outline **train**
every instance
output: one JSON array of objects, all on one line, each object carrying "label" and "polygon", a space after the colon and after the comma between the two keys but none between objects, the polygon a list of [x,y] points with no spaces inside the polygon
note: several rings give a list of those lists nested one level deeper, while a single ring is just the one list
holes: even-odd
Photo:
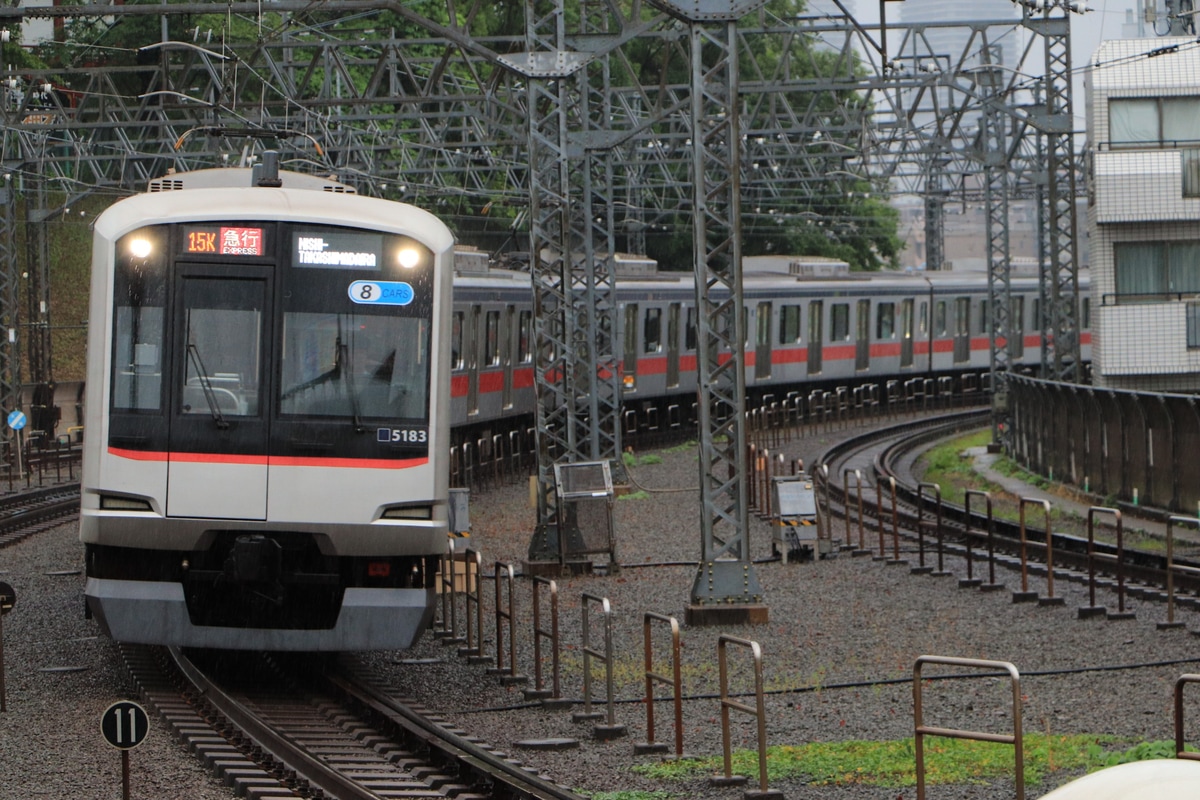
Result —
[{"label": "train", "polygon": [[[457,444],[532,429],[535,407],[534,297],[529,270],[497,267],[487,253],[458,245],[445,223],[418,207],[359,195],[347,184],[282,170],[269,152],[255,169],[221,168],[169,174],[150,183],[148,192],[116,202],[95,222],[85,402],[80,537],[85,546],[86,610],[115,641],[207,648],[310,651],[405,649],[427,628],[435,606],[437,575],[451,529],[450,476]],[[748,259],[743,270],[748,402],[821,388],[986,374],[989,352],[986,275],[969,273],[851,274],[843,264],[799,259],[764,266]],[[614,328],[624,419],[685,423],[694,413],[696,390],[696,296],[691,273],[663,270],[644,256],[616,256]],[[1013,367],[1037,368],[1038,280],[1030,275],[1012,280]],[[1083,356],[1089,353],[1087,297],[1081,305]]]},{"label": "train", "polygon": [[437,410],[448,407],[453,236],[440,219],[414,206],[359,195],[344,184],[278,169],[277,159],[267,158],[254,169],[215,169],[173,174],[152,181],[148,192],[118,201],[97,218],[94,228],[81,497],[80,536],[85,548],[85,606],[104,632],[117,641],[219,649],[338,651],[408,648],[431,621],[440,559],[447,549],[449,418]]},{"label": "train", "polygon": [[[820,258],[746,258],[742,277],[746,335],[744,361],[747,408],[813,391],[874,385],[884,403],[886,391],[906,391],[905,384],[949,381],[954,390],[984,389],[991,362],[987,272],[851,272],[845,263]],[[533,314],[529,271],[495,268],[487,254],[468,249],[457,254],[452,331],[452,435],[457,443],[487,442],[498,433],[527,430],[534,407]],[[697,330],[693,272],[660,270],[654,261],[631,254],[614,258],[617,356],[625,432],[688,426],[695,422]],[[1010,282],[1010,370],[1033,375],[1041,364],[1040,303],[1038,275],[1015,270]],[[1087,270],[1081,270],[1078,316],[1082,367],[1090,363],[1090,282]]]}]

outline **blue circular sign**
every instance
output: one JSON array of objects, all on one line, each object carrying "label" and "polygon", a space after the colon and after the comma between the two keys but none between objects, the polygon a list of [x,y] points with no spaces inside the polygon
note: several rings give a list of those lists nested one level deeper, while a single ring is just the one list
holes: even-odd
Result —
[{"label": "blue circular sign", "polygon": [[9,413],[7,417],[7,423],[10,428],[14,430],[21,430],[26,426],[27,420],[26,416],[23,412],[16,410]]}]

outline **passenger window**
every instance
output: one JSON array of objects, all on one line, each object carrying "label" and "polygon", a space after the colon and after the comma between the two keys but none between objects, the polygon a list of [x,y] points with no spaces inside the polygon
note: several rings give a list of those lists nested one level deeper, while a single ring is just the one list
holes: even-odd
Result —
[{"label": "passenger window", "polygon": [[842,303],[840,304],[834,304],[831,308],[831,331],[830,342],[847,341],[850,335],[849,322],[849,308],[848,304]]},{"label": "passenger window", "polygon": [[625,371],[632,372],[636,370],[639,312],[639,306],[635,304],[628,304],[625,308],[623,337],[624,341],[624,354],[623,358]]},{"label": "passenger window", "polygon": [[498,366],[500,362],[499,351],[499,339],[500,311],[488,311],[486,315],[485,355],[484,360],[484,366],[489,367]]},{"label": "passenger window", "polygon": [[697,350],[698,342],[698,332],[696,315],[696,311],[694,307],[687,308],[685,327],[685,349],[691,351]]},{"label": "passenger window", "polygon": [[532,312],[528,310],[522,310],[519,315],[518,361],[521,363],[532,363],[532,348],[531,344],[532,336]]},{"label": "passenger window", "polygon": [[788,344],[793,344],[801,341],[801,305],[787,305],[780,308],[780,321],[779,342],[781,345]]},{"label": "passenger window", "polygon": [[180,411],[185,414],[207,414],[229,416],[253,416],[258,414],[258,385],[262,346],[262,330],[266,291],[263,281],[230,281],[208,278],[189,278],[184,282],[183,299],[185,310],[183,333],[184,382],[179,395]]},{"label": "passenger window", "polygon": [[934,335],[943,337],[947,335],[947,315],[946,300],[936,302],[934,317]]},{"label": "passenger window", "polygon": [[661,308],[649,308],[645,310],[644,331],[644,353],[657,353],[662,351],[661,312]]},{"label": "passenger window", "polygon": [[877,307],[876,339],[881,340],[894,338],[895,324],[895,309],[893,303],[880,303]]},{"label": "passenger window", "polygon": [[463,354],[464,311],[456,311],[453,315],[452,323],[451,342],[451,368],[454,370],[460,370],[464,367]]},{"label": "passenger window", "polygon": [[771,303],[768,302],[758,303],[756,314],[757,316],[757,325],[756,346],[766,346],[770,344]]}]

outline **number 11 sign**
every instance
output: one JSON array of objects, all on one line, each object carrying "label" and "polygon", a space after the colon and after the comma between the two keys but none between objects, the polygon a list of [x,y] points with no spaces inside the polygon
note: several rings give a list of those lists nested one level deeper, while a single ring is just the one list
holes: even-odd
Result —
[{"label": "number 11 sign", "polygon": [[129,750],[141,744],[148,733],[149,723],[146,711],[134,701],[117,701],[107,708],[101,717],[101,730],[107,742],[112,746],[121,750],[122,760],[122,800],[129,800],[130,794],[129,761]]}]

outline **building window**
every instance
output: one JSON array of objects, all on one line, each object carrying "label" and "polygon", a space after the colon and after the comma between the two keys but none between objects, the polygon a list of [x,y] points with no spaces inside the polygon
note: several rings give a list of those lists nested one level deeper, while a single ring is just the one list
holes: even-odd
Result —
[{"label": "building window", "polygon": [[1186,316],[1187,348],[1200,348],[1200,303],[1193,302],[1186,305]]},{"label": "building window", "polygon": [[1116,293],[1119,298],[1132,299],[1162,299],[1185,294],[1200,294],[1200,242],[1128,242],[1114,244],[1115,276]]},{"label": "building window", "polygon": [[1195,198],[1200,197],[1200,149],[1184,149],[1180,151],[1181,161],[1182,196],[1186,198]]},{"label": "building window", "polygon": [[1200,97],[1168,97],[1164,98],[1114,98],[1109,100],[1109,140],[1112,147],[1175,147],[1200,140]]}]

